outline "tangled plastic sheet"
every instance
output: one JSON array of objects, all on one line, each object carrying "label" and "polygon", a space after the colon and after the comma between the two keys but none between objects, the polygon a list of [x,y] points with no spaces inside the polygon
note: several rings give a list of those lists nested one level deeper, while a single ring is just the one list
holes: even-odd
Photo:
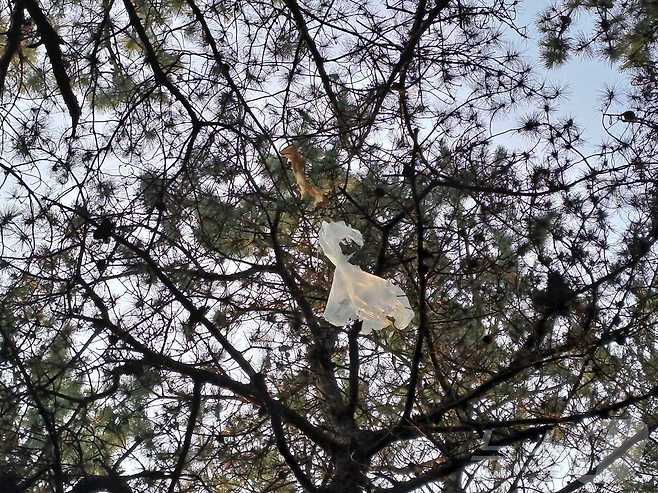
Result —
[{"label": "tangled plastic sheet", "polygon": [[390,281],[366,272],[349,262],[351,255],[344,255],[340,243],[351,241],[363,247],[363,238],[360,232],[350,227],[343,221],[328,223],[323,221],[319,235],[319,243],[324,253],[336,267],[331,289],[324,314],[326,320],[336,326],[344,326],[351,320],[363,320],[362,332],[366,334],[389,325],[393,318],[395,326],[400,329],[405,328],[412,319],[414,314],[410,306],[409,301],[403,290]]}]

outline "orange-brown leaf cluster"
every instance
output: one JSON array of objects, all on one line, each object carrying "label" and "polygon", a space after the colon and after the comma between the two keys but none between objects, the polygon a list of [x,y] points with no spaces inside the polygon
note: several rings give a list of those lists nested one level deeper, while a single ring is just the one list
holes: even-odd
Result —
[{"label": "orange-brown leaf cluster", "polygon": [[316,207],[321,207],[327,205],[327,198],[321,190],[307,180],[305,173],[305,160],[298,148],[294,145],[289,145],[281,151],[281,155],[291,163],[294,177],[300,191],[301,198],[310,197]]}]

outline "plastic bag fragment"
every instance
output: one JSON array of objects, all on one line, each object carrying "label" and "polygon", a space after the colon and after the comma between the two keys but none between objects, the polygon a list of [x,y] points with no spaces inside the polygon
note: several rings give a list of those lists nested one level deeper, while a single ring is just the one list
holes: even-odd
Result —
[{"label": "plastic bag fragment", "polygon": [[286,158],[291,163],[294,177],[300,191],[300,195],[302,199],[307,196],[311,197],[315,206],[320,207],[326,205],[326,198],[322,191],[308,181],[305,174],[305,162],[304,158],[295,145],[289,145],[280,152],[282,156]]},{"label": "plastic bag fragment", "polygon": [[336,267],[331,289],[323,317],[334,326],[344,326],[351,320],[363,320],[362,332],[366,334],[389,325],[394,318],[396,328],[404,329],[414,316],[407,297],[400,287],[387,280],[361,270],[361,268],[348,262],[351,255],[345,255],[341,248],[341,243],[351,241],[363,247],[363,238],[360,232],[350,227],[343,221],[328,223],[323,221],[319,235],[319,243],[324,253]]}]

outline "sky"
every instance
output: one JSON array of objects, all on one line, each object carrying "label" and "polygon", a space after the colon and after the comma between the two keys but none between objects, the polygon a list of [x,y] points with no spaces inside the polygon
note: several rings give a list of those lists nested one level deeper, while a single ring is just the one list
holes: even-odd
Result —
[{"label": "sky", "polygon": [[[536,63],[535,68],[537,75],[566,88],[565,99],[559,107],[558,113],[563,117],[573,117],[575,122],[583,129],[583,135],[589,144],[597,145],[603,132],[601,117],[601,100],[604,89],[611,86],[619,88],[629,87],[626,75],[608,61],[591,57],[572,57],[561,67],[546,69],[539,57],[539,35],[536,24],[537,16],[553,2],[546,1],[527,0],[521,3],[518,12],[518,25],[526,26],[529,39],[520,45],[518,41],[519,37],[515,36],[516,41],[513,46],[527,56],[531,62]],[[589,31],[593,23],[592,17],[581,14],[574,21],[574,32]]]}]

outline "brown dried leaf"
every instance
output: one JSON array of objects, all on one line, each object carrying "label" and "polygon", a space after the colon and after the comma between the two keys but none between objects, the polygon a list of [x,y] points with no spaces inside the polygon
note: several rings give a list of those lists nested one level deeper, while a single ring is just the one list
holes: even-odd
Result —
[{"label": "brown dried leaf", "polygon": [[281,155],[287,159],[291,163],[294,176],[297,184],[300,190],[300,195],[302,199],[308,196],[312,198],[313,202],[316,207],[322,207],[327,205],[327,199],[322,191],[308,181],[305,175],[305,159],[295,145],[289,145],[281,151]]}]

